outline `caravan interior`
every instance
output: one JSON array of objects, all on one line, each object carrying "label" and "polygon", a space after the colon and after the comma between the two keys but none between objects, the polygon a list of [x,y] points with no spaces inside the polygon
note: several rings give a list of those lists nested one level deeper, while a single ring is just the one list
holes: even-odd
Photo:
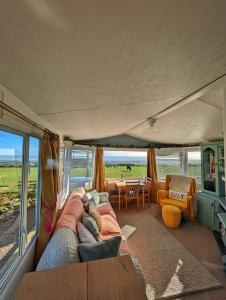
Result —
[{"label": "caravan interior", "polygon": [[226,200],[225,196],[226,110],[226,4],[224,0],[118,1],[5,0],[0,3],[0,299],[119,299],[226,299]]}]

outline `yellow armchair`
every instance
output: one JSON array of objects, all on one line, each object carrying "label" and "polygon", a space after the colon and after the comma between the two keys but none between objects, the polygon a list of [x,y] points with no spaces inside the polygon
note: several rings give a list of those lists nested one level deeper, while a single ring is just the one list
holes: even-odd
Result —
[{"label": "yellow armchair", "polygon": [[[189,187],[188,196],[182,200],[172,199],[174,198],[169,198],[169,192],[171,180],[175,176],[169,175],[166,176],[165,189],[163,190],[158,190],[157,193],[157,202],[160,207],[164,205],[172,205],[177,207],[181,209],[181,211],[187,215],[191,219],[189,220],[194,220],[195,216],[195,211],[193,205],[195,195],[196,187],[196,183],[194,178],[191,178],[190,181]],[[181,176],[179,179],[184,180],[188,180],[185,176]],[[177,176],[177,181],[178,179],[179,176]]]}]

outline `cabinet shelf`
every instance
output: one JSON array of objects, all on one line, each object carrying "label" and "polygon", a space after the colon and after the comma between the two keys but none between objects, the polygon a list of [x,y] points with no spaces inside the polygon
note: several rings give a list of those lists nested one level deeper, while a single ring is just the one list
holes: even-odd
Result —
[{"label": "cabinet shelf", "polygon": [[[218,217],[222,223],[225,228],[226,228],[226,212],[222,212],[224,213],[220,213],[216,214],[218,215]],[[226,243],[226,240],[225,241]]]}]

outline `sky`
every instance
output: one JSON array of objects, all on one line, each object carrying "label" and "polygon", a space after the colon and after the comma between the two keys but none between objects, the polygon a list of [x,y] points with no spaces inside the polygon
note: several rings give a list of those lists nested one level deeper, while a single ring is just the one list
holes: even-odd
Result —
[{"label": "sky", "polygon": [[[145,151],[109,151],[105,150],[104,153],[106,156],[111,157],[118,157],[116,156],[123,157],[145,157],[147,156],[147,152]],[[199,151],[190,151],[192,152],[188,152],[188,159],[191,160],[200,160],[201,158],[201,152]],[[174,157],[166,157],[166,159],[173,159],[176,157],[172,156]],[[164,158],[163,156],[162,159]]]},{"label": "sky", "polygon": [[147,152],[145,151],[109,151],[105,150],[104,153],[106,156],[113,157],[113,156],[128,157],[128,156],[131,157],[135,156],[138,157],[145,157],[147,156]]},{"label": "sky", "polygon": [[[23,145],[23,140],[24,140],[23,136],[21,136],[17,134],[15,134],[0,130],[0,156],[13,156],[13,157],[22,155]],[[37,155],[38,153],[38,148],[39,140],[36,138],[32,137],[31,136],[29,141],[30,145],[29,151],[31,155]]]}]

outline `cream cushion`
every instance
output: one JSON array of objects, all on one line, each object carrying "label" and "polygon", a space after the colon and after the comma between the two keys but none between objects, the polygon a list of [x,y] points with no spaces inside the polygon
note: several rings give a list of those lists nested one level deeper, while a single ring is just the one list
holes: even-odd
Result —
[{"label": "cream cushion", "polygon": [[85,191],[83,187],[84,186],[79,186],[81,187],[78,187],[72,191],[71,196],[74,196],[79,195],[82,199],[85,194]]},{"label": "cream cushion", "polygon": [[172,199],[180,200],[185,201],[185,199],[188,195],[188,193],[183,193],[175,191],[171,189],[169,191],[169,198]]}]

